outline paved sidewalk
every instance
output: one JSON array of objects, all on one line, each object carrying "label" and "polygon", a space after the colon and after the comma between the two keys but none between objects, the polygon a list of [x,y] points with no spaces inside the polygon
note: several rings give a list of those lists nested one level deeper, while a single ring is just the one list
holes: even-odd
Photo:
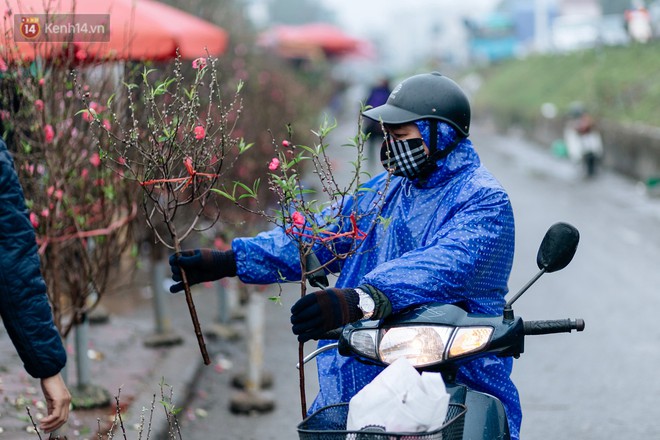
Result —
[{"label": "paved sidewalk", "polygon": [[[104,389],[112,396],[109,408],[73,411],[66,426],[57,433],[71,440],[97,439],[98,426],[105,436],[115,417],[115,399],[118,394],[127,439],[146,439],[147,425],[141,438],[137,429],[142,416],[149,420],[152,401],[156,402],[148,439],[155,440],[162,438],[168,427],[161,401],[161,388],[167,397],[172,391],[174,404],[178,407],[184,400],[203,360],[183,295],[167,295],[165,301],[170,312],[173,332],[183,338],[184,343],[166,348],[147,348],[143,342],[153,334],[156,327],[152,303],[143,292],[136,293],[125,292],[106,298],[102,304],[110,304],[109,320],[105,323],[90,325],[89,334],[88,356],[90,364],[90,385]],[[26,408],[35,419],[45,412],[39,381],[26,374],[4,327],[0,326],[0,438],[10,440],[40,438],[33,430]],[[207,331],[215,322],[218,308],[215,290],[199,286],[194,289],[195,303],[203,331]],[[75,356],[73,349],[73,335],[69,335],[67,348],[69,356],[66,373],[70,389],[76,385]],[[118,312],[115,304],[125,304]],[[119,430],[116,438],[124,438]],[[44,439],[49,436],[41,434]]]}]

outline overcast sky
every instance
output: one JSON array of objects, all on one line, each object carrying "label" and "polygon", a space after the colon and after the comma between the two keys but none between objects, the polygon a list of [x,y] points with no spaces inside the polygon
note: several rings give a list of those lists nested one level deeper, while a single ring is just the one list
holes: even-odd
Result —
[{"label": "overcast sky", "polygon": [[399,31],[405,31],[405,26],[415,26],[410,20],[396,21],[397,17],[411,16],[410,12],[415,11],[423,13],[425,5],[437,11],[438,6],[446,7],[448,15],[453,16],[472,15],[490,11],[499,0],[409,0],[405,1],[397,0],[322,0],[325,7],[337,11],[337,16],[351,32],[361,35],[368,34],[370,30],[378,30],[392,26],[397,27]]}]

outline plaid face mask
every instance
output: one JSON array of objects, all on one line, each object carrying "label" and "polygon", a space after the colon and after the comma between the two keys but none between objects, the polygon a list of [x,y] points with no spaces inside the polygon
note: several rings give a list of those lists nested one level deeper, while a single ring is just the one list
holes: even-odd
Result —
[{"label": "plaid face mask", "polygon": [[409,179],[413,179],[417,177],[425,170],[428,157],[424,149],[422,138],[417,138],[402,140],[393,140],[390,135],[386,137],[382,144],[380,154],[381,158],[381,162],[386,170],[392,172],[393,175],[405,177]]}]

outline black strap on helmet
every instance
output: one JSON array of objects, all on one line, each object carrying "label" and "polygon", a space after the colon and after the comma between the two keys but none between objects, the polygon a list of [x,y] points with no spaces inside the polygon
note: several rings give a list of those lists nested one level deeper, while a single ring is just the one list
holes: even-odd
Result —
[{"label": "black strap on helmet", "polygon": [[460,143],[465,137],[460,135],[457,131],[455,138],[452,143],[447,146],[444,150],[439,151],[437,147],[437,121],[430,120],[430,123],[429,156],[423,168],[420,173],[420,177],[423,178],[427,177],[436,167],[436,163],[440,160],[448,156]]}]

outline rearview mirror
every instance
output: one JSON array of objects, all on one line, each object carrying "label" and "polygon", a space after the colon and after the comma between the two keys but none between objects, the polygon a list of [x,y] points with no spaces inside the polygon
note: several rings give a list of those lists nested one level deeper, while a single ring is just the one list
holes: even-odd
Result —
[{"label": "rearview mirror", "polygon": [[537,264],[540,269],[548,273],[554,272],[565,268],[571,261],[576,252],[579,239],[579,231],[573,226],[566,223],[559,222],[551,226],[545,235],[539,249],[537,256]]}]

